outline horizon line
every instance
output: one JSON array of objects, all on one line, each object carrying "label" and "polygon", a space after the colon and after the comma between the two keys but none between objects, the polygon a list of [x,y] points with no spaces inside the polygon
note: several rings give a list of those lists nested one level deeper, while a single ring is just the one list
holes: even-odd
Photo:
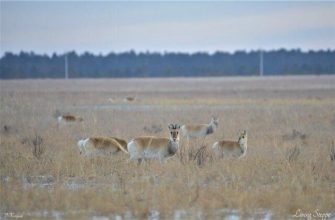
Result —
[{"label": "horizon line", "polygon": [[284,50],[289,51],[299,51],[304,53],[311,52],[335,52],[335,48],[329,48],[311,49],[295,48],[291,48],[279,47],[281,48],[265,49],[260,48],[256,49],[237,49],[232,51],[226,50],[219,50],[211,51],[205,50],[189,51],[165,50],[161,51],[157,50],[138,50],[132,49],[119,51],[115,51],[111,50],[111,51],[107,53],[99,52],[94,52],[86,50],[83,51],[69,50],[66,52],[56,52],[58,51],[50,52],[38,52],[31,50],[29,51],[25,50],[21,50],[16,52],[10,51],[5,51],[0,53],[0,57],[3,58],[6,54],[11,53],[9,54],[19,55],[20,53],[24,53],[47,56],[53,56],[54,54],[60,56],[71,53],[75,53],[80,56],[88,53],[97,56],[106,56],[110,54],[116,54],[135,53],[136,55],[143,54],[171,54],[175,53],[176,54],[186,54],[190,55],[199,54],[205,53],[209,55],[213,55],[217,53],[223,53],[234,54],[240,52],[250,53],[263,51],[264,52],[268,52]]}]

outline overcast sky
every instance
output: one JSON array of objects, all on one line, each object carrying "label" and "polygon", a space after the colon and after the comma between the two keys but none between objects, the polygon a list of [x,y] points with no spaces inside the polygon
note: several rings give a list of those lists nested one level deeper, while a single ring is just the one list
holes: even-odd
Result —
[{"label": "overcast sky", "polygon": [[255,49],[300,48],[304,50],[315,49],[335,49],[335,2],[322,2],[318,1],[310,2],[254,2],[182,1],[154,2],[119,1],[89,2],[71,1],[1,1],[1,55],[6,51],[17,52],[22,51],[31,51],[50,54],[54,52],[61,53],[72,50],[81,53],[85,51],[106,54],[112,51],[118,52],[131,50],[140,51],[176,51],[189,52],[202,51],[213,52],[218,50],[222,51],[249,50]]}]

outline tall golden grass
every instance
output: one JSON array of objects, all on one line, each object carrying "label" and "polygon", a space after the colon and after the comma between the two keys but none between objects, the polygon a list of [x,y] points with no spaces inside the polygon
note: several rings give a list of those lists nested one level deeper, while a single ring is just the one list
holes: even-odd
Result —
[{"label": "tall golden grass", "polygon": [[[335,77],[303,78],[299,87],[290,81],[285,88],[286,79],[270,79],[266,82],[274,85],[264,89],[256,79],[233,80],[239,84],[235,90],[230,79],[183,79],[181,84],[178,79],[160,80],[45,80],[1,81],[0,139],[1,143],[0,156],[0,213],[27,213],[39,211],[60,211],[70,218],[88,218],[93,215],[112,216],[118,215],[141,219],[148,218],[155,209],[160,213],[160,218],[172,219],[176,210],[183,210],[188,213],[184,218],[193,219],[201,212],[201,218],[219,219],[228,214],[221,210],[238,210],[241,217],[254,216],[258,209],[270,212],[277,217],[291,217],[299,209],[309,213],[316,210],[327,213],[335,213],[335,161],[331,160],[335,128],[335,87],[327,84],[335,85]],[[168,136],[168,123],[206,123],[213,114],[221,119],[218,130],[206,138],[205,146],[201,146],[202,140],[191,140],[192,156],[185,148],[175,157],[162,164],[156,161],[146,162],[140,165],[128,161],[128,155],[122,154],[109,158],[86,158],[80,156],[76,144],[80,138],[92,136],[116,136],[127,139],[142,135]],[[248,151],[246,157],[240,160],[213,158],[209,149],[215,141],[222,139],[237,139],[238,131],[248,129]],[[55,112],[67,112],[84,118],[83,123],[77,123],[58,129]],[[108,97],[124,97],[135,94],[141,100],[130,103],[108,103]],[[164,129],[151,134],[147,127],[160,127]],[[314,89],[314,85],[329,85],[322,89]]]}]

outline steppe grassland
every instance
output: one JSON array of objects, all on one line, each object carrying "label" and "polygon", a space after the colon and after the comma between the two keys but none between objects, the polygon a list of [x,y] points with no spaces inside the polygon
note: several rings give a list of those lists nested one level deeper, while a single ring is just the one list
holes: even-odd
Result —
[{"label": "steppe grassland", "polygon": [[[220,218],[223,214],[219,210],[239,210],[240,215],[252,217],[257,210],[265,210],[277,216],[290,216],[300,209],[307,213],[316,211],[335,213],[335,162],[330,160],[330,149],[335,133],[335,76],[316,77],[252,78],[131,79],[99,80],[35,80],[1,81],[1,110],[0,114],[1,128],[0,168],[1,176],[1,213],[25,213],[37,211],[61,211],[75,216],[88,217],[94,215],[112,216],[118,214],[122,216],[129,212],[136,218],[147,218],[153,210],[159,211],[161,218],[172,218],[177,209],[195,214],[200,212],[202,218]],[[218,116],[220,120],[218,131],[206,138],[205,143],[210,147],[212,143],[223,138],[235,140],[242,129],[248,130],[248,152],[244,160],[207,160],[199,167],[195,161],[181,161],[177,156],[164,164],[153,162],[141,164],[129,163],[127,155],[122,154],[111,158],[81,158],[75,142],[81,138],[91,136],[117,136],[128,140],[139,135],[168,136],[168,123],[208,123],[212,115]],[[85,121],[61,129],[57,128],[55,112],[69,113],[83,117]],[[137,101],[129,103],[123,101],[124,97],[136,95]],[[202,140],[193,140],[190,146],[198,148]],[[38,155],[32,153],[37,144],[41,150]],[[291,150],[297,148],[300,152],[290,157]],[[115,102],[109,102],[109,98],[113,98]]]}]

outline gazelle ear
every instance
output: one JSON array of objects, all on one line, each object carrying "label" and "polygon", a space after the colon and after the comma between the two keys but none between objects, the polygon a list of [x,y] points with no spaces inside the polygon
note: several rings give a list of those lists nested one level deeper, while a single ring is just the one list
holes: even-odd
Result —
[{"label": "gazelle ear", "polygon": [[169,124],[168,127],[169,129],[173,129],[173,124]]},{"label": "gazelle ear", "polygon": [[179,129],[180,129],[181,126],[178,124],[176,124],[176,128]]}]

